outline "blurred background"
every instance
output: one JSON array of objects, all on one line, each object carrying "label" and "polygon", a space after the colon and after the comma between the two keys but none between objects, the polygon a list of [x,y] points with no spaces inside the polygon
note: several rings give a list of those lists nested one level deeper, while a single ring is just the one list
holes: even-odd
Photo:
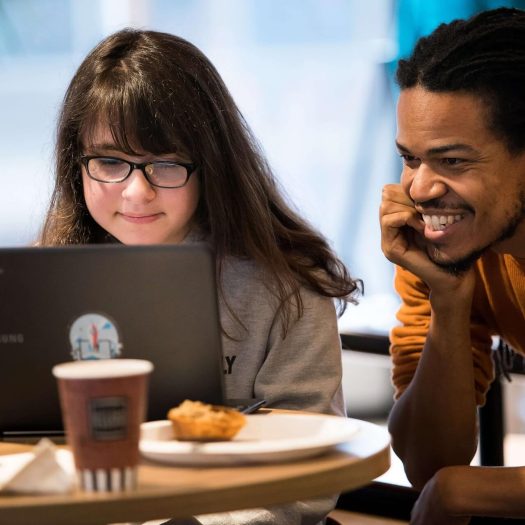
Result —
[{"label": "blurred background", "polygon": [[[68,82],[87,52],[110,32],[129,26],[159,30],[181,35],[199,47],[214,63],[253,130],[291,201],[328,239],[355,276],[365,280],[365,293],[357,307],[351,306],[340,322],[340,330],[386,334],[394,323],[398,301],[392,289],[393,270],[380,251],[378,212],[382,185],[399,179],[400,163],[394,145],[396,88],[392,79],[397,59],[410,53],[416,39],[432,31],[440,23],[502,5],[525,8],[525,1],[419,0],[201,0],[0,0],[0,246],[30,245],[38,231],[45,211],[53,178],[53,149],[56,117]],[[388,357],[350,352],[345,353],[345,389],[349,414],[384,421],[393,400]],[[509,412],[516,414],[509,424],[514,432],[525,432],[524,388],[518,379],[511,384]]]}]

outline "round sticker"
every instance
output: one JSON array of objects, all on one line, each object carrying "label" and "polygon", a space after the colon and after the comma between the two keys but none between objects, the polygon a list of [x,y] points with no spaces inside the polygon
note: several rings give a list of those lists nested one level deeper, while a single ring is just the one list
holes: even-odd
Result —
[{"label": "round sticker", "polygon": [[71,345],[71,356],[76,360],[102,359],[113,358],[120,356],[122,345],[119,340],[119,335],[114,322],[105,316],[97,313],[88,313],[77,318],[70,327],[69,337]]}]

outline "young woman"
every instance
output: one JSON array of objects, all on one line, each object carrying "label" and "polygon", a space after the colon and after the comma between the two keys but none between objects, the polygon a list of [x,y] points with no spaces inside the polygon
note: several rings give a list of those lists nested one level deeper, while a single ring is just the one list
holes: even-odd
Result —
[{"label": "young woman", "polygon": [[[345,415],[341,384],[341,354],[334,299],[343,306],[356,295],[359,283],[352,279],[323,238],[287,205],[247,125],[214,67],[198,49],[183,39],[168,34],[127,29],[114,34],[102,41],[83,61],[68,87],[59,119],[56,153],[56,184],[40,240],[43,246],[109,242],[132,244],[209,242],[215,251],[219,289],[224,358],[226,396],[234,398],[258,397],[266,399],[269,406]],[[297,505],[198,518],[203,523],[304,523],[304,515],[311,515],[308,523],[319,522],[330,508],[321,500]]]}]

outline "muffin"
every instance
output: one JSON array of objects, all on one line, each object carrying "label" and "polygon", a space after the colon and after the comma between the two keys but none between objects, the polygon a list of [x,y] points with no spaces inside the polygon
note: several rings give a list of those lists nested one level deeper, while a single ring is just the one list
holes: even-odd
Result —
[{"label": "muffin", "polygon": [[237,410],[222,406],[206,404],[198,401],[185,400],[177,407],[170,409],[167,415],[172,424],[175,439],[182,441],[210,441],[231,440],[246,423],[246,417]]}]

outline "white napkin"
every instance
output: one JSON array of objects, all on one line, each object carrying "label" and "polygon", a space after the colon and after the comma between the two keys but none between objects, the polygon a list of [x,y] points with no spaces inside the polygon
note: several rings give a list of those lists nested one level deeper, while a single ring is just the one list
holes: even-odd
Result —
[{"label": "white napkin", "polygon": [[57,450],[52,442],[47,439],[42,439],[31,452],[0,456],[0,491],[26,493],[63,493],[71,491],[75,485],[74,470],[74,465],[71,453],[65,450]]}]

